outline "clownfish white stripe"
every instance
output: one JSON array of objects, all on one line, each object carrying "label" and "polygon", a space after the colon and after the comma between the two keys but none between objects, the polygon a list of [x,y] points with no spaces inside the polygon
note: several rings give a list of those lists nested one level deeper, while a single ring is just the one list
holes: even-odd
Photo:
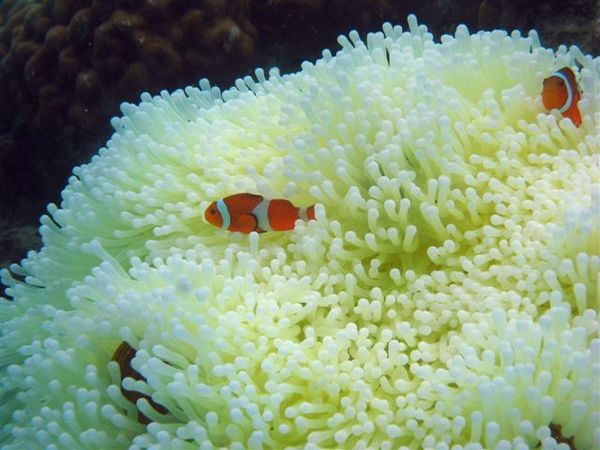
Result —
[{"label": "clownfish white stripe", "polygon": [[569,81],[565,75],[560,72],[555,72],[552,76],[558,77],[558,78],[562,79],[565,85],[567,94],[567,98],[565,102],[561,107],[559,110],[562,113],[566,112],[570,107],[572,103],[573,99],[573,94],[571,85]]},{"label": "clownfish white stripe", "polygon": [[258,227],[264,231],[271,231],[272,229],[270,224],[270,220],[268,216],[268,209],[270,200],[263,198],[257,206],[252,210],[252,214],[257,218]]},{"label": "clownfish white stripe", "polygon": [[222,223],[223,221],[221,228],[224,229],[228,229],[231,224],[231,217],[227,206],[223,200],[224,199],[219,199],[216,203],[217,208],[222,218]]},{"label": "clownfish white stripe", "polygon": [[307,208],[305,207],[300,207],[298,211],[299,217],[300,219],[304,221],[308,221]]}]

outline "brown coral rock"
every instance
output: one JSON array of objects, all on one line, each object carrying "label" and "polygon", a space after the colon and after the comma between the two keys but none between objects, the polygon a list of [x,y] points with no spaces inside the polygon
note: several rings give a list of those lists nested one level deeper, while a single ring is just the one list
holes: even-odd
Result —
[{"label": "brown coral rock", "polygon": [[[1,50],[3,55],[0,82],[21,77],[24,82],[17,91],[8,92],[3,117],[12,117],[7,109],[19,107],[18,100],[23,99],[22,90],[37,110],[35,123],[45,126],[31,131],[57,133],[47,127],[52,123],[39,117],[50,111],[77,127],[79,121],[72,122],[73,114],[69,112],[69,104],[83,105],[99,113],[95,132],[105,132],[109,116],[117,112],[118,102],[125,100],[134,100],[142,91],[163,88],[172,89],[182,84],[193,83],[203,75],[210,75],[219,78],[222,72],[228,78],[233,78],[240,68],[249,61],[254,51],[257,34],[247,17],[250,3],[244,0],[209,0],[200,4],[171,0],[122,1],[115,9],[112,2],[52,0],[20,6],[13,2],[4,8],[4,25],[0,33]],[[112,98],[105,109],[93,104],[100,92]],[[114,86],[126,86],[131,90],[123,97],[117,97]],[[141,62],[146,69],[143,77],[138,66],[128,73],[127,67]],[[51,98],[47,94],[47,86],[57,87],[60,91]],[[59,95],[66,99],[62,110],[54,99]],[[202,67],[210,68],[210,74],[202,74],[194,70]],[[119,96],[123,94],[123,89],[118,89]],[[126,76],[124,83],[118,81]]]}]

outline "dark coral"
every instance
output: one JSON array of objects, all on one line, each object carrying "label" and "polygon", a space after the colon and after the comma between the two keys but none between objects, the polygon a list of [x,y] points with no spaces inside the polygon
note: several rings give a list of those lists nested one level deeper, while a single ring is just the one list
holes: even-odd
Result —
[{"label": "dark coral", "polygon": [[600,10],[598,2],[587,0],[574,0],[566,2],[556,0],[546,1],[511,0],[484,0],[479,3],[478,14],[478,26],[482,29],[490,29],[495,28],[528,30],[534,28],[541,32],[542,42],[551,47],[556,47],[561,44],[570,45],[577,45],[585,51],[597,55],[600,51]]},{"label": "dark coral", "polygon": [[273,0],[265,1],[253,0],[252,5],[252,21],[259,32],[260,42],[254,65],[266,68],[273,66],[279,67],[282,73],[298,70],[302,61],[318,59],[322,48],[334,49],[338,47],[336,40],[340,34],[356,29],[362,33],[379,29],[384,21],[404,22],[409,11],[402,2],[391,0]]},{"label": "dark coral", "polygon": [[[53,134],[68,125],[93,133],[107,130],[107,117],[116,113],[120,101],[135,100],[142,91],[172,88],[195,81],[201,68],[203,75],[232,79],[253,55],[257,33],[247,18],[248,6],[246,2],[209,1],[200,3],[163,0],[115,2],[47,0],[42,3],[23,6],[13,13],[0,34],[0,40],[7,49],[0,64],[0,83],[8,82],[12,88],[5,91],[2,97],[2,117],[10,118],[10,112],[20,108],[24,100],[33,104],[35,109],[33,120],[36,130],[44,134]],[[202,65],[184,56],[194,51],[204,56]],[[185,32],[183,37],[178,29],[180,20]],[[134,64],[136,69],[127,70]]]}]

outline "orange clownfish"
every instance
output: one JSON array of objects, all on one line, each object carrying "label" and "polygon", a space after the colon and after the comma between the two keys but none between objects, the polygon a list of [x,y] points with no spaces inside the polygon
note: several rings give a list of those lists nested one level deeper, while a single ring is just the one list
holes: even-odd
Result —
[{"label": "orange clownfish", "polygon": [[295,207],[292,203],[284,199],[267,199],[260,195],[245,193],[240,193],[212,202],[203,214],[208,223],[226,230],[242,232],[247,234],[251,232],[280,231],[292,230],[297,219],[308,220],[315,219],[314,205],[302,208]]},{"label": "orange clownfish", "polygon": [[581,116],[578,107],[578,103],[580,99],[580,94],[576,80],[573,72],[569,67],[564,67],[543,80],[542,100],[544,107],[548,110],[557,109],[566,117],[570,118],[577,128],[581,123]]}]

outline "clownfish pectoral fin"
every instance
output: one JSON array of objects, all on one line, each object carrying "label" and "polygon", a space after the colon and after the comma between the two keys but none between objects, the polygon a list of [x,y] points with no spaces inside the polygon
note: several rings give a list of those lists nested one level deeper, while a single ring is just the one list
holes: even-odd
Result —
[{"label": "clownfish pectoral fin", "polygon": [[258,226],[258,220],[254,215],[250,214],[241,214],[230,227],[230,231],[238,231],[243,233],[248,234],[253,231],[259,231]]}]

